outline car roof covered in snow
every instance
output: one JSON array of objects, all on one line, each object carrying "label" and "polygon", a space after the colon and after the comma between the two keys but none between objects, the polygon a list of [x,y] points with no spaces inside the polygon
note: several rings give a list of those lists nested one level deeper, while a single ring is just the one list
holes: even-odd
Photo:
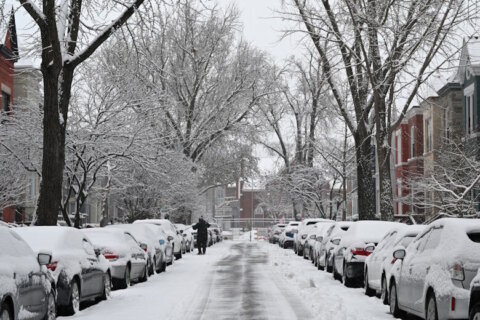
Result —
[{"label": "car roof covered in snow", "polygon": [[22,237],[32,248],[36,252],[46,249],[54,251],[59,251],[68,250],[72,248],[77,248],[81,247],[82,242],[84,235],[80,230],[71,227],[49,226],[31,226],[29,227],[25,227],[15,228],[14,231]]},{"label": "car roof covered in snow", "polygon": [[378,243],[391,229],[397,227],[402,224],[396,222],[378,221],[366,220],[358,221],[352,224],[349,228],[344,234],[341,241],[340,245],[346,247],[357,241]]}]

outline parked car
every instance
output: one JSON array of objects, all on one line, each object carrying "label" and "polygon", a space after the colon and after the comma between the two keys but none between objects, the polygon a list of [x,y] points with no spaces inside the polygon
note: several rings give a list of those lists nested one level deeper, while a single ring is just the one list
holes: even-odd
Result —
[{"label": "parked car", "polygon": [[174,224],[175,227],[177,231],[182,238],[182,254],[186,254],[187,250],[187,245],[185,237],[183,235],[183,231],[187,228],[186,225],[182,224]]},{"label": "parked car", "polygon": [[91,228],[82,230],[89,238],[94,246],[95,250],[98,250],[109,262],[113,286],[116,290],[130,287],[132,281],[143,282],[147,281],[148,277],[147,248],[145,243],[141,246],[129,231],[121,230],[110,228]]},{"label": "parked car", "polygon": [[280,224],[274,224],[276,225],[272,226],[269,234],[269,242],[273,244],[278,243],[279,237],[283,229],[285,228],[286,224],[282,224],[278,223]]},{"label": "parked car", "polygon": [[318,248],[316,252],[315,247],[319,247],[325,236],[330,227],[335,223],[333,222],[326,223],[318,223],[314,225],[316,227],[312,233],[308,235],[307,241],[304,250],[304,257],[309,258],[316,267],[317,262],[317,258]]},{"label": "parked car", "polygon": [[392,314],[396,317],[404,311],[425,319],[464,319],[469,317],[470,286],[480,266],[480,219],[461,219],[445,218],[433,222],[421,233],[415,239],[406,249],[400,248],[394,251],[393,256],[396,260],[392,270],[392,275],[389,283],[390,287],[389,301]]},{"label": "parked car", "polygon": [[480,272],[477,272],[477,274],[471,283],[470,295],[469,310],[469,320],[476,320],[480,319]]},{"label": "parked car", "polygon": [[136,220],[133,224],[144,223],[153,224],[161,227],[167,235],[167,239],[172,245],[173,249],[173,253],[176,259],[182,259],[182,245],[183,239],[180,233],[170,221],[166,219],[146,219],[144,220]]},{"label": "parked car", "polygon": [[363,284],[364,270],[364,262],[366,258],[371,252],[365,249],[367,245],[371,245],[376,246],[381,239],[393,228],[397,227],[400,224],[395,222],[375,221],[369,221],[365,220],[356,222],[350,227],[342,237],[339,245],[334,252],[334,257],[333,274],[335,279],[341,279],[345,286],[349,287],[355,284]]},{"label": "parked car", "polygon": [[296,221],[292,221],[287,224],[287,225],[282,232],[279,238],[279,246],[283,248],[293,247],[294,239],[294,234],[298,231],[298,227],[300,223]]},{"label": "parked car", "polygon": [[67,227],[49,226],[41,227],[38,226],[34,227],[24,227],[12,229],[27,242],[34,252],[39,253],[46,249],[51,251],[52,255],[52,261],[46,266],[50,270],[55,282],[57,293],[56,300],[57,310],[63,311],[67,314],[73,314],[80,311],[80,302],[97,299],[106,299],[110,296],[111,284],[111,275],[108,263],[104,257],[95,252],[93,245],[86,235],[78,229]]},{"label": "parked car", "polygon": [[314,250],[318,251],[315,253],[317,260],[317,267],[320,271],[324,269],[328,272],[332,272],[333,268],[333,252],[338,246],[344,233],[346,232],[353,223],[354,222],[341,221],[343,222],[336,222],[330,226],[323,238],[321,243],[317,243]]},{"label": "parked car", "polygon": [[55,304],[56,294],[56,289],[54,279],[47,270],[45,266],[51,263],[52,255],[47,251],[40,251],[36,254],[22,238],[8,227],[0,226],[0,320],[10,320],[19,319],[21,310],[34,316],[28,319],[39,320],[52,320],[56,318],[56,308]]},{"label": "parked car", "polygon": [[212,228],[208,228],[208,240],[207,245],[210,246],[214,245],[216,242],[216,236],[214,230]]},{"label": "parked car", "polygon": [[113,228],[126,231],[132,234],[136,240],[138,240],[144,250],[146,250],[147,256],[147,263],[150,276],[155,272],[159,273],[166,270],[167,261],[164,246],[166,239],[163,239],[163,246],[156,231],[151,228],[158,228],[158,227],[145,224],[115,224],[113,225],[108,225],[107,228]]},{"label": "parked car", "polygon": [[388,304],[388,286],[387,281],[390,277],[393,264],[392,256],[394,250],[400,246],[405,248],[414,240],[417,235],[425,229],[425,225],[399,225],[388,232],[378,244],[376,248],[372,247],[366,251],[374,250],[365,260],[364,282],[365,292],[369,297],[380,293],[381,299],[384,304]]},{"label": "parked car", "polygon": [[186,249],[187,252],[192,252],[194,248],[194,243],[193,230],[192,226],[185,226],[185,229],[179,231],[183,232],[182,233],[183,238],[184,237]]},{"label": "parked car", "polygon": [[210,227],[214,232],[214,236],[216,237],[216,241],[214,242],[218,242],[222,241],[222,235],[221,237],[222,230],[218,224],[216,223],[210,223]]},{"label": "parked car", "polygon": [[296,254],[300,256],[304,255],[303,254],[303,247],[306,239],[307,233],[306,235],[308,226],[313,225],[319,222],[332,222],[332,220],[323,219],[319,218],[308,218],[299,223],[298,227],[298,231],[294,236],[293,249]]}]

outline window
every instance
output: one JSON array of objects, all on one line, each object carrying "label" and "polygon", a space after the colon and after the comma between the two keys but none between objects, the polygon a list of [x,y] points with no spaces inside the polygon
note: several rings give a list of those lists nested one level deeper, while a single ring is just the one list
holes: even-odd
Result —
[{"label": "window", "polygon": [[402,238],[399,244],[405,248],[407,248],[410,243],[415,239],[415,236],[407,236],[403,238]]},{"label": "window", "polygon": [[435,249],[438,245],[440,241],[442,229],[444,228],[436,228],[432,230],[424,248],[424,251],[431,250]]},{"label": "window", "polygon": [[466,125],[466,133],[469,134],[473,133],[474,129],[474,121],[473,102],[473,94],[465,96],[466,102],[466,107],[465,109],[466,113],[466,117],[465,121]]},{"label": "window", "polygon": [[401,132],[399,129],[396,134],[397,136],[397,144],[396,142],[397,148],[397,164],[400,164],[402,162],[401,153],[402,155],[401,144]]},{"label": "window", "polygon": [[88,255],[95,255],[94,247],[93,246],[88,240],[84,239],[83,240],[82,244],[83,248]]},{"label": "window", "polygon": [[425,120],[425,129],[426,139],[425,148],[425,152],[429,152],[432,151],[432,134],[431,119],[429,118]]},{"label": "window", "polygon": [[129,243],[129,245],[133,248],[139,247],[139,246],[138,242],[128,233],[126,233],[124,234],[126,239],[127,243]]},{"label": "window", "polygon": [[410,158],[414,158],[416,156],[415,153],[415,127],[413,126],[411,126],[410,131]]},{"label": "window", "polygon": [[1,102],[2,106],[2,110],[5,112],[9,112],[11,111],[10,104],[10,94],[6,93],[7,92],[2,91],[2,100]]}]

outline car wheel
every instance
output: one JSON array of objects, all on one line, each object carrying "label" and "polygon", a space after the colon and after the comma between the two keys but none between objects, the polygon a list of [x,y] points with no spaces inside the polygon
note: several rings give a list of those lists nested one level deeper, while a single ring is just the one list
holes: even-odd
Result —
[{"label": "car wheel", "polygon": [[156,265],[156,261],[154,257],[153,262],[151,259],[149,262],[149,266],[148,268],[149,272],[149,276],[153,275],[155,273]]},{"label": "car wheel", "polygon": [[175,258],[178,260],[182,258],[182,250],[180,250],[178,254],[175,254]]},{"label": "car wheel", "polygon": [[470,320],[480,320],[480,303],[476,303],[478,304],[475,304],[470,312]]},{"label": "car wheel", "polygon": [[110,274],[106,273],[104,277],[104,288],[101,300],[107,300],[110,298],[112,286],[112,283]]},{"label": "car wheel", "polygon": [[328,273],[331,273],[333,269],[333,267],[329,265],[327,257],[327,254],[325,254],[325,268]]},{"label": "car wheel", "polygon": [[48,296],[47,311],[46,316],[45,314],[44,320],[55,320],[56,318],[56,306],[55,293],[52,289],[49,294]]},{"label": "car wheel", "polygon": [[402,316],[402,312],[399,308],[398,305],[397,294],[396,285],[394,281],[392,281],[392,283],[390,287],[389,301],[390,307],[390,312],[395,318],[399,318]]},{"label": "car wheel", "polygon": [[146,264],[144,271],[144,273],[142,277],[139,281],[140,282],[146,282],[148,280],[149,270],[148,272],[148,267]]},{"label": "car wheel", "polygon": [[13,314],[10,307],[7,303],[3,303],[0,308],[0,320],[13,320]]},{"label": "car wheel", "polygon": [[303,258],[307,260],[308,258],[306,254],[307,251],[305,249],[303,250],[302,251]]},{"label": "car wheel", "polygon": [[130,267],[128,264],[125,269],[124,278],[121,280],[119,285],[118,286],[119,289],[125,289],[131,286],[131,272]]},{"label": "car wheel", "polygon": [[368,269],[365,270],[364,283],[365,295],[366,295],[370,297],[375,295],[375,291],[369,287],[368,278]]},{"label": "car wheel", "polygon": [[72,315],[79,312],[80,308],[80,302],[81,292],[77,281],[73,279],[71,286],[70,299],[69,304],[67,307],[67,314]]},{"label": "car wheel", "polygon": [[428,320],[438,320],[438,316],[436,300],[435,295],[433,292],[429,295],[427,302],[426,311],[426,315],[425,319]]},{"label": "car wheel", "polygon": [[352,287],[352,279],[350,279],[347,275],[346,268],[346,264],[344,261],[343,269],[342,280],[343,284],[347,287]]},{"label": "car wheel", "polygon": [[388,295],[387,284],[386,279],[383,275],[381,285],[381,300],[385,306],[386,304],[387,306],[389,300]]}]

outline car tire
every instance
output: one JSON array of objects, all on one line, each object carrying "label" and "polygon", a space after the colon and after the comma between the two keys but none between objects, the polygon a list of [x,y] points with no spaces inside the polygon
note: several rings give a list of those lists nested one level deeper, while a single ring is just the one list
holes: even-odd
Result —
[{"label": "car tire", "polygon": [[139,279],[139,282],[146,282],[148,281],[149,271],[147,264],[145,267],[143,276]]},{"label": "car tire", "polygon": [[13,315],[13,313],[9,305],[5,302],[0,306],[0,320],[14,320]]},{"label": "car tire", "polygon": [[344,261],[343,268],[342,281],[345,286],[347,287],[351,287],[353,286],[352,282],[354,281],[348,277],[346,273],[346,264]]},{"label": "car tire", "polygon": [[428,296],[425,313],[425,320],[438,320],[438,313],[436,300],[435,295],[432,291]]},{"label": "car tire", "polygon": [[390,292],[389,297],[390,313],[396,318],[400,318],[403,314],[403,312],[399,309],[398,305],[397,292],[395,281],[392,281],[389,292]]},{"label": "car tire", "polygon": [[383,304],[386,305],[389,303],[388,291],[387,286],[387,282],[385,276],[382,276],[381,287],[381,293],[380,298]]},{"label": "car tire", "polygon": [[161,272],[166,272],[167,267],[167,263],[165,262],[162,263]]},{"label": "car tire", "polygon": [[155,256],[154,261],[154,267],[155,273],[160,273],[161,271],[161,267],[162,267],[160,264],[160,268],[157,263],[157,259]]},{"label": "car tire", "polygon": [[470,312],[469,319],[470,320],[480,320],[480,302],[477,302],[472,308]]},{"label": "car tire", "polygon": [[334,280],[338,280],[341,281],[341,277],[340,276],[336,270],[334,257],[333,256],[333,261],[332,272]]},{"label": "car tire", "polygon": [[327,254],[325,254],[325,268],[328,273],[332,273],[333,270],[333,266],[330,266],[328,263]]},{"label": "car tire", "polygon": [[175,254],[175,259],[179,260],[180,259],[182,258],[182,250],[180,250],[178,254]]},{"label": "car tire", "polygon": [[369,287],[368,278],[368,270],[366,267],[365,272],[364,279],[364,283],[365,295],[369,296],[370,297],[374,296],[376,292],[372,289]]},{"label": "car tire", "polygon": [[49,294],[47,300],[48,298],[47,307],[47,312],[44,318],[42,319],[47,320],[55,320],[57,312],[56,311],[56,298],[55,291],[52,289]]},{"label": "car tire", "polygon": [[125,289],[131,286],[131,274],[130,265],[127,264],[126,268],[125,269],[124,278],[120,280],[118,287],[120,289]]},{"label": "car tire", "polygon": [[153,260],[154,261],[150,260],[148,269],[149,275],[150,276],[154,274],[155,273],[156,265],[156,259],[155,256]]},{"label": "car tire", "polygon": [[81,290],[80,288],[77,280],[73,280],[71,284],[69,303],[66,308],[66,311],[67,315],[72,315],[76,314],[80,310]]},{"label": "car tire", "polygon": [[100,300],[107,300],[109,299],[111,295],[112,285],[112,281],[111,277],[109,273],[106,273],[104,277],[104,287],[102,295],[100,298]]},{"label": "car tire", "polygon": [[304,248],[302,251],[303,258],[306,260],[308,260],[308,258],[306,254],[306,250]]}]

